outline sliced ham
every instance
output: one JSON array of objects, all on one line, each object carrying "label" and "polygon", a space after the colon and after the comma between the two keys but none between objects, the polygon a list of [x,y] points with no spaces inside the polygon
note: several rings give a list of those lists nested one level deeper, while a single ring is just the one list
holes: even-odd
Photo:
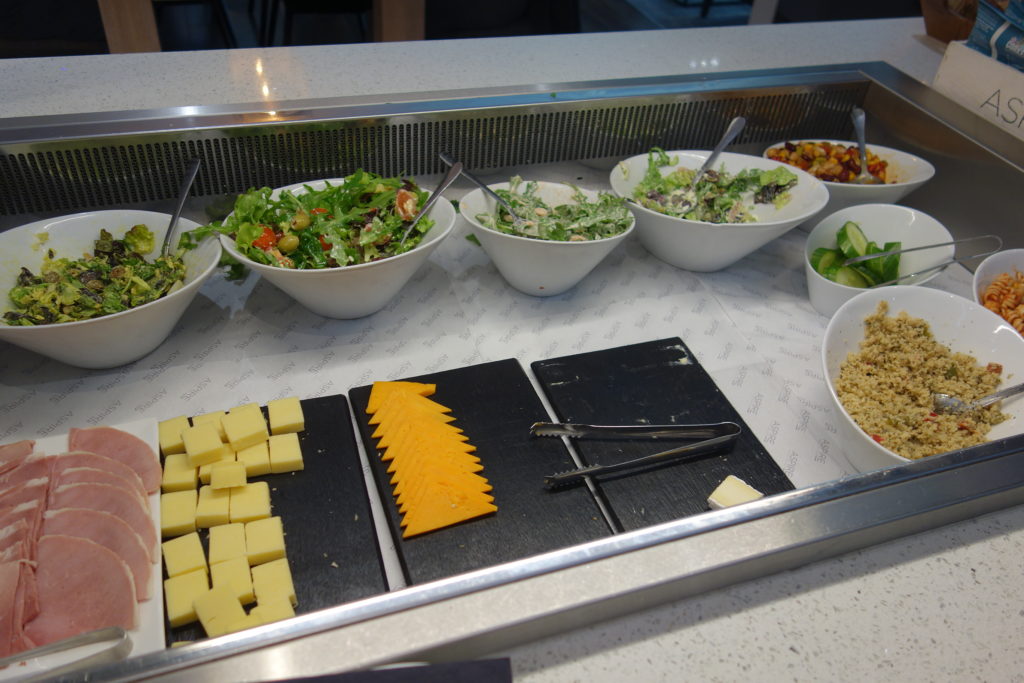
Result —
[{"label": "sliced ham", "polygon": [[28,528],[26,538],[32,540],[32,551],[34,547],[34,541],[38,536],[45,505],[45,500],[38,499],[17,505],[0,508],[0,529],[15,525],[22,521]]},{"label": "sliced ham", "polygon": [[1,528],[0,529],[0,552],[17,543],[34,541],[34,536],[30,538],[31,529],[28,522],[21,518]]},{"label": "sliced ham", "polygon": [[0,475],[17,467],[33,452],[35,444],[35,440],[24,440],[22,441],[0,445]]},{"label": "sliced ham", "polygon": [[123,479],[130,482],[133,488],[137,490],[140,496],[145,498],[148,494],[141,478],[131,467],[109,457],[90,452],[69,452],[50,458],[51,473],[55,476],[65,469],[85,467],[95,469],[102,469],[117,475]]},{"label": "sliced ham", "polygon": [[147,492],[154,493],[159,490],[161,482],[161,470],[158,458],[153,449],[143,440],[129,433],[110,427],[95,427],[86,429],[72,428],[69,433],[69,451],[87,451],[110,457],[127,465],[136,471],[142,480]]},{"label": "sliced ham", "polygon": [[148,501],[130,481],[110,471],[91,467],[68,467],[56,474],[53,486],[77,483],[100,483],[114,485],[131,492],[138,497],[141,504],[148,507]]},{"label": "sliced ham", "polygon": [[48,511],[45,515],[42,530],[43,535],[63,535],[89,539],[115,552],[128,566],[132,574],[138,599],[145,600],[150,597],[149,585],[153,564],[143,540],[130,526],[121,519],[109,513],[88,509],[66,508]]},{"label": "sliced ham", "polygon": [[37,501],[45,501],[49,488],[49,478],[43,478],[41,479],[33,479],[23,485],[13,486],[0,491],[0,508],[11,506],[18,506],[22,504]]},{"label": "sliced ham", "polygon": [[19,623],[19,610],[17,606],[17,591],[21,566],[20,562],[5,562],[0,565],[0,657],[5,657],[20,650],[20,648],[16,649],[16,642],[20,640],[23,622]]},{"label": "sliced ham", "polygon": [[49,502],[49,510],[57,510],[68,508],[82,508],[106,512],[123,519],[142,539],[150,559],[156,559],[156,548],[157,540],[156,531],[148,508],[142,505],[134,493],[114,485],[94,483],[78,483],[58,486],[51,491]]},{"label": "sliced ham", "polygon": [[25,460],[17,466],[0,475],[0,490],[22,485],[27,482],[49,476],[50,472],[50,459],[45,457],[33,457]]},{"label": "sliced ham", "polygon": [[118,626],[130,630],[136,626],[136,599],[133,579],[127,566],[115,553],[88,539],[59,535],[43,535],[38,542],[38,558],[36,577],[39,600],[39,613],[25,627],[25,635],[39,647],[78,634],[105,627]]}]

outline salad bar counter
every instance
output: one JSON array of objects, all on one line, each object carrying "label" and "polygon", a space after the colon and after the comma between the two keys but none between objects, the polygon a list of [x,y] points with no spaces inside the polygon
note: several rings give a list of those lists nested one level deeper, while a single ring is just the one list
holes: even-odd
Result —
[{"label": "salad bar counter", "polygon": [[[571,290],[554,296],[529,296],[509,287],[460,215],[405,285],[374,314],[352,319],[322,318],[252,271],[240,281],[210,276],[161,346],[134,362],[109,369],[81,370],[11,345],[0,358],[2,443],[45,438],[73,427],[168,419],[298,395],[307,419],[301,439],[306,469],[268,477],[275,514],[282,516],[297,601],[296,617],[209,639],[196,627],[166,627],[166,648],[66,676],[85,680],[129,680],[161,675],[188,681],[309,675],[391,662],[476,656],[518,643],[1024,501],[1024,436],[1018,435],[889,469],[857,475],[830,401],[820,358],[825,319],[808,303],[802,249],[814,218],[716,273],[681,269],[656,258],[630,234]],[[862,105],[873,121],[871,140],[911,152],[934,164],[936,177],[902,202],[940,218],[955,238],[996,232],[1007,247],[1024,247],[1006,191],[1024,179],[1023,145],[996,129],[975,128],[971,116],[882,63],[720,75],[715,81],[684,77],[552,86],[546,90],[449,92],[433,98],[395,97],[391,105],[354,100],[310,101],[270,112],[234,107],[0,121],[0,227],[9,228],[55,215],[110,206],[165,209],[190,158],[204,162],[184,216],[201,226],[225,219],[248,189],[344,177],[360,169],[386,177],[413,176],[421,189],[436,187],[446,151],[491,183],[518,176],[608,192],[615,162],[651,149],[709,149],[733,115],[749,119],[733,150],[759,154],[781,140],[850,138],[849,110]],[[419,536],[408,533],[370,396],[375,382],[425,383],[464,441],[496,511]],[[718,511],[710,498],[731,474],[764,497]],[[971,272],[955,264],[929,284],[970,298]],[[295,236],[310,259],[343,258],[302,225]],[[653,437],[610,435],[590,426],[665,428]],[[707,427],[701,449],[672,430],[684,425]],[[428,467],[447,485],[464,479],[449,462]],[[473,187],[460,179],[444,195],[457,201]],[[307,206],[287,219],[329,222]],[[256,244],[261,238],[252,219],[236,228]],[[623,470],[621,464],[658,453],[673,455]],[[611,467],[584,479],[572,473],[594,465]],[[971,206],[948,198],[963,195],[966,181]]]}]

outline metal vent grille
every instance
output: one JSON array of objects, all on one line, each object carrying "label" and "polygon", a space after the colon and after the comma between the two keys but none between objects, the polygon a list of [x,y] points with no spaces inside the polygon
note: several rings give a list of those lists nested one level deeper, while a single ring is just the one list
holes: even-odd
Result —
[{"label": "metal vent grille", "polygon": [[510,96],[507,105],[475,109],[461,108],[379,116],[320,117],[254,125],[168,126],[167,130],[128,135],[118,134],[36,142],[0,143],[0,215],[61,212],[172,199],[189,160],[198,155],[204,163],[192,193],[197,196],[236,194],[257,186],[275,187],[311,179],[344,176],[361,167],[384,175],[423,175],[442,171],[436,152],[449,151],[472,169],[497,169],[571,160],[622,158],[643,152],[655,145],[665,148],[711,148],[733,115],[746,115],[749,124],[736,144],[765,145],[790,137],[850,137],[849,108],[863,102],[871,81],[864,79],[834,83],[721,91],[682,92],[627,96],[604,88],[599,96],[582,100],[518,103]]}]

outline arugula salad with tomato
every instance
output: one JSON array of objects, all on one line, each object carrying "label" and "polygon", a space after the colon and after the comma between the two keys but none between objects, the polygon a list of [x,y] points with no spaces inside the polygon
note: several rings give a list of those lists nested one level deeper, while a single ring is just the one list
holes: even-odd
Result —
[{"label": "arugula salad with tomato", "polygon": [[327,183],[321,190],[305,184],[303,191],[282,190],[275,199],[270,188],[251,189],[237,198],[233,211],[216,230],[233,238],[239,251],[254,261],[268,265],[294,269],[323,269],[368,263],[404,253],[416,247],[435,222],[426,217],[420,220],[402,245],[402,236],[429,195],[410,178],[386,178],[360,169],[336,184]]}]

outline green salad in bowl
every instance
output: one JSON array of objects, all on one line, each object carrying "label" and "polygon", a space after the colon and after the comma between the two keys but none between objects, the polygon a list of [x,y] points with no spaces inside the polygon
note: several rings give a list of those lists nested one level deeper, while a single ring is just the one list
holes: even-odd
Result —
[{"label": "green salad in bowl", "polygon": [[574,242],[597,240],[620,235],[632,226],[634,219],[622,198],[603,191],[590,196],[574,186],[568,185],[573,191],[568,201],[556,203],[543,196],[542,186],[536,181],[524,182],[520,176],[513,176],[505,188],[498,188],[494,191],[507,202],[522,222],[518,225],[504,207],[497,207],[497,213],[482,212],[474,216],[482,225],[502,233],[524,237],[551,241]]},{"label": "green salad in bowl", "polygon": [[746,168],[731,173],[723,165],[719,170],[709,169],[694,186],[693,181],[698,169],[681,166],[664,175],[662,169],[679,163],[678,157],[671,156],[660,148],[654,148],[649,152],[646,174],[633,190],[632,199],[644,207],[670,216],[712,223],[746,223],[758,221],[755,211],[757,204],[768,204],[778,209],[790,200],[789,190],[797,184],[798,176],[782,165],[770,169]]},{"label": "green salad in bowl", "polygon": [[232,238],[236,249],[250,260],[265,265],[298,270],[333,268],[371,263],[413,250],[435,223],[425,216],[403,242],[402,237],[428,196],[412,179],[397,177],[387,178],[367,171],[360,170],[342,179],[302,183],[275,190],[266,187],[250,190],[237,198],[233,212],[220,224],[211,228]]}]

